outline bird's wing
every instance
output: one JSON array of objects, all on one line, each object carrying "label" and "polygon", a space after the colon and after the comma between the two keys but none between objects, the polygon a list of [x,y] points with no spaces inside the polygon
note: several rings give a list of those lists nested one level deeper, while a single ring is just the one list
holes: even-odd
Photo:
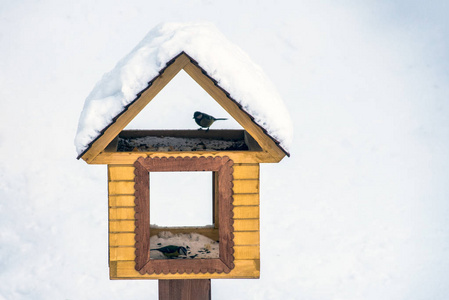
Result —
[{"label": "bird's wing", "polygon": [[171,246],[166,246],[159,249],[157,250],[160,250],[162,252],[169,253],[173,253],[177,251],[178,251],[178,246],[177,246],[169,245]]}]

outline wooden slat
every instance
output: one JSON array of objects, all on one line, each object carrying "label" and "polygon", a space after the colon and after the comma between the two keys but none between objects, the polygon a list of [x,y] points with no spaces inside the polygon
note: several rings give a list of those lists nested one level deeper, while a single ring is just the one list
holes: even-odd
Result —
[{"label": "wooden slat", "polygon": [[135,244],[135,234],[133,233],[110,233],[109,236],[109,245],[112,246],[134,246]]},{"label": "wooden slat", "polygon": [[234,246],[234,255],[235,259],[260,259],[260,250],[259,246]]},{"label": "wooden slat", "polygon": [[132,164],[140,157],[161,157],[172,156],[176,157],[199,156],[227,156],[235,162],[233,163],[253,163],[270,162],[272,163],[279,162],[267,153],[260,151],[224,151],[220,152],[200,151],[173,151],[171,152],[101,152],[99,155],[89,162],[89,164]]},{"label": "wooden slat", "polygon": [[131,220],[135,219],[135,212],[134,208],[109,208],[109,219],[112,220]]},{"label": "wooden slat", "polygon": [[184,70],[212,97],[255,139],[262,148],[279,161],[286,155],[274,142],[270,137],[265,134],[261,128],[252,121],[248,115],[243,111],[232,101],[227,97],[225,93],[214,84],[208,77],[204,75],[200,69],[191,63],[189,63],[184,66]]},{"label": "wooden slat", "polygon": [[135,221],[133,220],[115,220],[117,221],[112,220],[110,221],[109,222],[109,232],[113,233],[122,232],[134,232],[135,226]]},{"label": "wooden slat", "polygon": [[233,165],[234,171],[233,175],[234,179],[259,179],[259,165],[257,164],[241,164],[237,165]]},{"label": "wooden slat", "polygon": [[135,206],[135,199],[134,195],[110,195],[109,198],[109,206],[114,207],[127,206],[125,207]]},{"label": "wooden slat", "polygon": [[135,190],[134,189],[134,181],[113,181],[108,183],[109,191],[109,195],[134,195]]},{"label": "wooden slat", "polygon": [[[234,234],[234,241],[235,245],[259,245],[259,231],[235,231]],[[133,233],[118,233],[114,232],[110,234],[110,247],[119,246],[134,246],[135,242],[134,238],[135,234]]]},{"label": "wooden slat", "polygon": [[[133,260],[135,259],[135,247],[110,247],[110,261],[114,261]],[[259,246],[234,246],[234,257],[236,260],[247,259],[260,259]]]},{"label": "wooden slat", "polygon": [[234,186],[233,188],[234,194],[244,193],[242,194],[251,193],[259,193],[259,180],[255,180],[252,179],[248,180],[234,180]]},{"label": "wooden slat", "polygon": [[136,208],[135,206],[136,214],[136,228],[135,230],[138,240],[136,244],[136,266],[140,271],[150,258],[150,225],[149,186],[150,182],[149,181],[148,170],[142,167],[141,163],[137,163],[140,159],[134,163],[136,176],[135,185]]},{"label": "wooden slat", "polygon": [[135,248],[133,247],[110,247],[109,249],[109,253],[110,261],[114,261],[133,260],[135,259]]},{"label": "wooden slat", "polygon": [[159,77],[154,80],[150,88],[143,92],[140,98],[123,113],[97,140],[93,143],[91,147],[82,157],[85,161],[89,163],[102,151],[106,148],[106,147],[135,116],[159,93],[189,61],[188,57],[184,55],[181,55],[169,66],[165,70]]},{"label": "wooden slat", "polygon": [[117,261],[109,261],[109,273],[110,279],[116,279],[117,277]]},{"label": "wooden slat", "polygon": [[213,223],[215,228],[219,228],[220,218],[219,209],[219,177],[217,172],[212,172],[213,176],[213,201],[212,205],[213,217]]},{"label": "wooden slat", "polygon": [[108,165],[108,175],[109,181],[119,181],[123,180],[130,181],[134,180],[134,166],[132,165]]},{"label": "wooden slat", "polygon": [[259,206],[235,206],[233,211],[234,213],[234,219],[258,219],[259,217]]},{"label": "wooden slat", "polygon": [[234,242],[235,246],[242,245],[259,245],[260,241],[259,240],[259,234],[258,230],[253,232],[234,232]]},{"label": "wooden slat", "polygon": [[213,279],[226,278],[259,278],[260,274],[260,262],[257,258],[253,260],[234,260],[235,268],[230,273],[212,274],[207,273],[203,274],[202,273],[194,274],[151,274],[153,275],[146,274],[142,275],[135,270],[135,261],[116,261],[110,262],[110,273],[111,279],[196,279],[205,279],[209,278]]},{"label": "wooden slat", "polygon": [[234,221],[233,228],[234,226],[234,231],[258,231],[259,229],[259,219],[235,219]]},{"label": "wooden slat", "polygon": [[234,194],[233,196],[234,202],[233,200],[233,205],[237,206],[242,205],[259,205],[259,194]]}]

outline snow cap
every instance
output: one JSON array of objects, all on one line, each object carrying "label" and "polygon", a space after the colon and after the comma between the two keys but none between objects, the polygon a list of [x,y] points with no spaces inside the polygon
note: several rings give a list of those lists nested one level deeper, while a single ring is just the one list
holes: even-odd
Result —
[{"label": "snow cap", "polygon": [[208,75],[218,82],[219,86],[228,92],[233,99],[241,105],[243,110],[254,117],[254,121],[260,126],[273,138],[279,142],[279,146],[288,152],[292,142],[293,128],[289,114],[277,90],[258,65],[253,62],[245,52],[225,38],[221,32],[211,23],[197,22],[190,23],[164,23],[157,26],[149,32],[146,36],[130,53],[118,62],[114,69],[104,75],[87,97],[79,120],[78,129],[75,139],[76,152],[81,156],[112,122],[114,118],[121,113],[126,105],[136,99],[138,93],[147,87],[149,82],[156,77],[168,62],[183,51],[198,62],[199,66],[206,71]]}]

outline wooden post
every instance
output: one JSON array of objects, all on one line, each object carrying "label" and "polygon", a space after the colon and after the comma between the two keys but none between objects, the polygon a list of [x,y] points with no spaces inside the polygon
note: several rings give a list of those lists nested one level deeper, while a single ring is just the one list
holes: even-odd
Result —
[{"label": "wooden post", "polygon": [[183,279],[181,280],[158,280],[159,284],[159,300],[211,300],[211,279]]}]

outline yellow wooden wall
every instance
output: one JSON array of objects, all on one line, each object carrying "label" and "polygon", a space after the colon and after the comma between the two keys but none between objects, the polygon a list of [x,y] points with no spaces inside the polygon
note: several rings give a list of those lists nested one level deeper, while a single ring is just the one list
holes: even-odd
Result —
[{"label": "yellow wooden wall", "polygon": [[135,269],[134,210],[134,165],[108,165],[109,214],[109,263],[111,279],[182,279],[205,278],[260,278],[260,250],[259,219],[259,164],[241,164],[235,163],[234,168],[234,246],[235,268],[228,274],[164,274],[141,275]]}]

